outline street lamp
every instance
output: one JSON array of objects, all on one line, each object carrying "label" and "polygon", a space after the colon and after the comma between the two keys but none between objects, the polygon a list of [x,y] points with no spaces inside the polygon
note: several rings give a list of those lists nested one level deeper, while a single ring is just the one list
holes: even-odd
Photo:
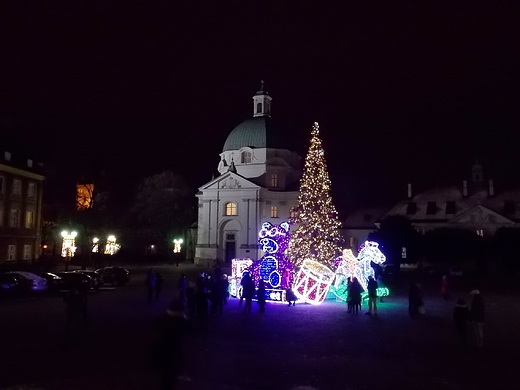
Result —
[{"label": "street lamp", "polygon": [[69,233],[68,231],[61,231],[61,235],[63,239],[62,246],[61,256],[66,258],[66,272],[68,269],[68,265],[71,259],[74,255],[76,250],[75,241],[76,236],[77,238],[77,232],[73,231]]},{"label": "street lamp", "polygon": [[93,239],[93,243],[92,252],[96,253],[99,252],[99,238],[94,237]]},{"label": "street lamp", "polygon": [[174,239],[173,242],[174,246],[173,249],[173,253],[180,253],[181,251],[181,246],[183,242],[183,239],[181,238],[177,239]]},{"label": "street lamp", "polygon": [[109,235],[107,238],[107,240],[104,253],[109,255],[113,255],[117,252],[119,248],[119,244],[116,243],[116,237],[113,235]]}]

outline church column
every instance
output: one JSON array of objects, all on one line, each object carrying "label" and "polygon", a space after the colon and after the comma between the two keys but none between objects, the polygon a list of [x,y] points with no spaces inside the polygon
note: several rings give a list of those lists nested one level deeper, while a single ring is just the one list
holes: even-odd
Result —
[{"label": "church column", "polygon": [[258,189],[256,192],[256,198],[254,201],[254,206],[252,212],[253,215],[254,213],[254,221],[253,236],[255,238],[254,245],[255,243],[255,248],[254,252],[255,254],[255,258],[258,259],[259,257],[259,251],[257,248],[257,235],[260,229],[261,219],[261,212],[260,207],[261,203],[260,196],[260,192]]},{"label": "church column", "polygon": [[251,210],[250,212],[251,206],[251,199],[243,199],[243,211],[242,211],[245,215],[245,231],[243,237],[243,246],[248,249],[249,249],[251,242]]},{"label": "church column", "polygon": [[211,200],[209,200],[207,204],[206,211],[207,209],[207,224],[208,228],[207,235],[207,241],[208,247],[211,243],[211,228],[212,230],[211,221]]}]

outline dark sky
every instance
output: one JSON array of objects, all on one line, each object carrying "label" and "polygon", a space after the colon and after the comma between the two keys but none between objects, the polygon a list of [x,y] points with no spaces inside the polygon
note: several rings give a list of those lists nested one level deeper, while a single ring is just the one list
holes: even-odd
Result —
[{"label": "dark sky", "polygon": [[273,117],[281,121],[293,137],[295,150],[305,156],[313,121],[319,121],[336,203],[340,210],[406,193],[406,182],[416,183],[417,187],[457,182],[467,177],[475,158],[482,162],[487,176],[499,182],[520,175],[519,145],[519,9],[497,1],[485,5],[478,2],[437,2],[433,5],[388,3],[365,5],[344,4],[333,7],[314,1],[172,2],[168,5],[149,2],[141,6],[130,6],[122,2],[105,1],[81,6],[74,2],[52,3],[3,2],[0,14],[0,112],[4,125],[2,132],[15,133],[39,159],[44,161],[52,177],[63,177],[73,183],[84,173],[105,168],[118,190],[133,189],[143,176],[169,169],[186,177],[193,189],[209,181],[216,170],[218,155],[230,130],[252,114],[252,96],[263,78],[273,99]]}]

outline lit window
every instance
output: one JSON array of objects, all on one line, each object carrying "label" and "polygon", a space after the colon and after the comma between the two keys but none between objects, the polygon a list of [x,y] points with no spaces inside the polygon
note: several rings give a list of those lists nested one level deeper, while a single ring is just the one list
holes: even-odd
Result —
[{"label": "lit window", "polygon": [[262,113],[262,103],[257,103],[257,111],[255,112],[259,113]]},{"label": "lit window", "polygon": [[278,210],[277,206],[271,206],[271,218],[278,218]]},{"label": "lit window", "polygon": [[236,216],[237,214],[237,207],[236,203],[230,202],[225,204],[225,215],[228,216]]},{"label": "lit window", "polygon": [[21,195],[21,181],[16,179],[13,182],[12,194],[15,195]]},{"label": "lit window", "polygon": [[23,260],[30,260],[31,258],[31,245],[24,245],[23,258]]},{"label": "lit window", "polygon": [[275,187],[274,188],[278,187],[278,175],[275,173],[271,175],[271,187]]},{"label": "lit window", "polygon": [[25,228],[30,229],[32,229],[34,224],[34,211],[26,211]]},{"label": "lit window", "polygon": [[241,162],[244,164],[250,164],[252,160],[252,157],[250,152],[244,151],[241,155]]},{"label": "lit window", "polygon": [[16,246],[14,245],[8,245],[7,259],[8,261],[12,260],[16,260]]},{"label": "lit window", "polygon": [[18,227],[19,225],[19,210],[17,209],[11,209],[10,216],[10,221],[9,226],[12,227]]},{"label": "lit window", "polygon": [[29,183],[28,186],[27,197],[30,198],[35,198],[36,192],[36,190],[35,183]]}]

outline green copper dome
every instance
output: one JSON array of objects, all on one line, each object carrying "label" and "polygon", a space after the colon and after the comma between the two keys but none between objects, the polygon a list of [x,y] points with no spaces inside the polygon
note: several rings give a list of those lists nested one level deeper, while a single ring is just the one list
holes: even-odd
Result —
[{"label": "green copper dome", "polygon": [[243,147],[258,148],[275,148],[284,149],[288,148],[282,137],[281,133],[275,129],[272,119],[267,116],[261,116],[246,120],[234,128],[229,135],[226,140],[223,148],[223,152],[233,150],[238,150]]}]

